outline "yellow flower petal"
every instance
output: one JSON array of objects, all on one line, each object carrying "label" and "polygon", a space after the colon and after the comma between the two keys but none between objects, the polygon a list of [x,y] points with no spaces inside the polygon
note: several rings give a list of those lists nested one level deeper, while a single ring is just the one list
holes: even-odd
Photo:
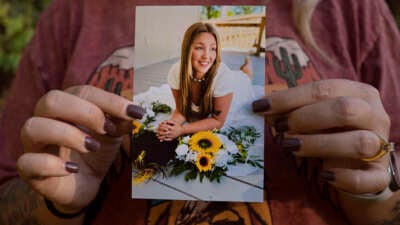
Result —
[{"label": "yellow flower petal", "polygon": [[210,171],[213,167],[213,159],[211,155],[202,153],[204,154],[199,154],[196,161],[196,166],[200,172]]},{"label": "yellow flower petal", "polygon": [[222,145],[222,143],[220,139],[219,139],[217,135],[210,131],[200,131],[191,136],[191,137],[188,144],[191,150],[196,151],[202,153],[202,152],[209,153],[214,153],[218,152]]},{"label": "yellow flower petal", "polygon": [[132,124],[134,127],[132,131],[132,134],[137,134],[139,131],[142,125],[139,121],[135,120],[134,121],[133,119]]}]

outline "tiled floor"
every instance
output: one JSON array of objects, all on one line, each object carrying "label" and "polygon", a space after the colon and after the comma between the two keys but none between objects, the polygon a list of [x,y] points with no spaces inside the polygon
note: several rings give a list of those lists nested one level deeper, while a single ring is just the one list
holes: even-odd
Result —
[{"label": "tiled floor", "polygon": [[[134,75],[135,82],[134,83],[134,88],[135,94],[140,93],[146,91],[149,87],[154,86],[159,86],[162,84],[167,83],[166,81],[167,77],[166,77],[169,70],[172,65],[180,59],[176,58],[174,59],[168,60],[154,64],[143,67],[135,70]],[[248,54],[244,52],[226,51],[222,51],[222,61],[230,68],[238,71],[243,63],[244,57]],[[264,85],[265,69],[265,58],[261,56],[260,57],[254,56],[250,56],[253,67],[254,76],[253,80],[253,84]]]}]

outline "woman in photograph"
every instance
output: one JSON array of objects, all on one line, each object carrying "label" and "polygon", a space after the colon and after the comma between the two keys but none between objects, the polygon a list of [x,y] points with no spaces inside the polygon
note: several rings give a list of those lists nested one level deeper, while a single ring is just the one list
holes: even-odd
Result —
[{"label": "woman in photograph", "polygon": [[[17,72],[0,117],[0,224],[89,224],[93,225],[160,224],[196,224],[295,225],[368,225],[400,224],[400,193],[395,186],[399,184],[400,147],[388,154],[390,142],[400,143],[400,32],[384,0],[316,0],[247,1],[252,4],[267,5],[266,54],[266,97],[253,103],[254,111],[278,120],[265,126],[265,198],[263,203],[182,201],[166,201],[131,199],[131,157],[129,153],[130,120],[142,118],[143,110],[121,96],[116,96],[132,89],[133,77],[133,60],[126,66],[129,55],[120,55],[134,45],[135,5],[166,4],[166,1],[119,1],[79,0],[56,0],[51,2],[39,21],[31,42],[26,46]],[[236,90],[227,93],[230,107],[211,97],[213,106],[206,109],[213,114],[197,121],[182,114],[176,126],[166,126],[177,134],[195,125],[207,129],[229,124],[217,119],[232,112]],[[181,5],[241,4],[243,1],[171,1],[174,6]],[[188,99],[198,105],[203,113],[202,93],[195,100],[188,91]],[[217,50],[214,63],[219,61],[218,39],[215,38]],[[283,138],[275,137],[273,129],[284,134]],[[112,64],[105,64],[105,60],[113,56]],[[213,78],[216,86],[218,73]],[[183,96],[183,89],[176,93]],[[185,119],[188,123],[180,125]]]},{"label": "woman in photograph", "polygon": [[186,31],[181,50],[181,61],[173,65],[168,74],[168,83],[171,88],[175,102],[176,108],[170,119],[161,122],[157,130],[159,139],[168,141],[180,136],[206,130],[220,129],[231,120],[229,115],[249,105],[255,96],[251,81],[253,74],[249,57],[246,57],[244,63],[239,71],[230,70],[221,60],[221,45],[219,36],[216,29],[211,24],[200,22],[191,25]]}]

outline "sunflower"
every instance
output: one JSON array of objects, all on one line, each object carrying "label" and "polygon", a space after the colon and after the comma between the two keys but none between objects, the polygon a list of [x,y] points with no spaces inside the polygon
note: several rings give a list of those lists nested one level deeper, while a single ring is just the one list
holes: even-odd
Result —
[{"label": "sunflower", "polygon": [[190,138],[190,139],[188,144],[193,151],[201,152],[214,153],[218,152],[221,147],[222,144],[220,140],[217,135],[210,131],[201,131],[196,133]]},{"label": "sunflower", "polygon": [[211,155],[204,153],[200,154],[199,154],[196,160],[196,165],[199,171],[199,172],[203,172],[210,171],[212,169],[213,165],[213,160]]},{"label": "sunflower", "polygon": [[133,120],[132,123],[133,127],[132,132],[132,134],[136,134],[141,130],[139,129],[143,126],[142,125],[139,121],[135,120]]},{"label": "sunflower", "polygon": [[138,174],[134,175],[132,181],[132,185],[142,184],[143,183],[151,179],[155,175],[155,171],[151,169],[145,169],[142,171],[138,172]]}]

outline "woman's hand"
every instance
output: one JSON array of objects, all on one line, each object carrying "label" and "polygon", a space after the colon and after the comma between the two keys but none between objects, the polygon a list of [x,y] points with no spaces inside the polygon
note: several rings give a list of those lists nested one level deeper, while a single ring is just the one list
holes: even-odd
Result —
[{"label": "woman's hand", "polygon": [[26,153],[19,158],[17,165],[20,176],[36,191],[52,202],[59,211],[66,212],[76,212],[80,209],[87,206],[96,196],[101,182],[113,161],[121,145],[122,136],[129,133],[132,127],[130,120],[140,118],[144,115],[144,110],[122,97],[91,86],[76,86],[63,91],[54,90],[49,92],[38,101],[32,118],[27,121],[22,129],[21,137]]},{"label": "woman's hand", "polygon": [[167,120],[160,123],[158,128],[157,129],[157,136],[160,141],[170,141],[182,135],[183,135],[183,126],[172,120]]},{"label": "woman's hand", "polygon": [[323,171],[321,171],[320,176],[338,189],[355,194],[376,193],[386,188],[391,180],[387,172],[388,164],[388,153],[380,158],[367,162],[362,159],[375,157],[380,151],[383,145],[383,141],[387,141],[389,136],[390,120],[382,105],[379,92],[371,86],[366,84],[352,81],[334,79],[336,80],[323,80],[296,87],[283,91],[275,92],[261,100],[254,102],[253,107],[256,112],[265,112],[269,124],[273,126],[277,132],[285,132],[285,137],[282,143],[283,150],[289,151],[299,157],[317,157],[323,159]]}]

